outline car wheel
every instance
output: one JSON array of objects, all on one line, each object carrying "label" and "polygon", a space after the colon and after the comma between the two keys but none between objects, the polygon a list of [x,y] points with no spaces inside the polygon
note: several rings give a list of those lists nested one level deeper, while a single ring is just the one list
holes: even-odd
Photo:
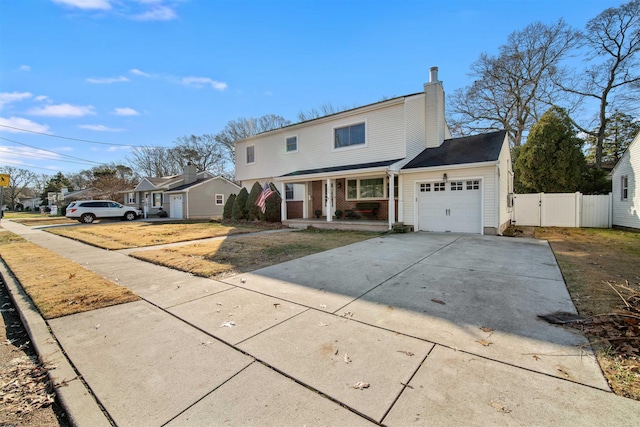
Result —
[{"label": "car wheel", "polygon": [[86,213],[88,214],[83,214],[81,217],[81,222],[88,224],[92,223],[95,219],[95,216],[92,214]]},{"label": "car wheel", "polygon": [[135,220],[137,216],[135,212],[128,211],[130,212],[125,213],[124,218],[125,220],[130,221]]}]

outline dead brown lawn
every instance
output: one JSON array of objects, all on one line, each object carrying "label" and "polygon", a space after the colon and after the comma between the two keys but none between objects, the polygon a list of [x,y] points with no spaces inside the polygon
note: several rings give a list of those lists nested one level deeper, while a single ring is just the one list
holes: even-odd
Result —
[{"label": "dead brown lawn", "polygon": [[150,246],[209,238],[264,230],[265,228],[258,225],[249,224],[229,225],[205,221],[198,222],[192,221],[168,222],[147,222],[137,221],[135,222],[110,222],[70,227],[64,227],[48,229],[51,233],[75,239],[102,248],[114,250]]},{"label": "dead brown lawn", "polygon": [[140,299],[128,289],[113,283],[69,260],[29,242],[14,234],[4,230],[0,234],[0,256],[20,282],[23,287],[40,311],[44,318],[49,319],[109,306]]},{"label": "dead brown lawn", "polygon": [[11,220],[15,222],[27,226],[40,226],[47,225],[70,224],[75,224],[79,223],[65,217],[53,217],[41,216],[43,217],[23,218],[16,218]]},{"label": "dead brown lawn", "polygon": [[[616,285],[626,285],[635,292],[640,292],[640,233],[636,233],[618,230],[561,228],[535,228],[535,238],[548,240],[555,254],[573,300],[580,314],[584,316],[595,316],[599,336],[589,335],[596,350],[600,364],[613,390],[618,394],[635,399],[640,401],[640,361],[634,352],[617,351],[613,343],[620,343],[619,338],[612,340],[602,337],[602,332],[616,332],[620,329],[614,323],[600,324],[608,317],[600,315],[618,312],[625,305],[623,300],[608,283],[612,284],[626,299],[631,293]],[[629,345],[637,349],[640,341],[637,331],[639,322],[633,313],[629,313],[631,317],[625,315],[623,325],[628,323]]]},{"label": "dead brown lawn", "polygon": [[380,233],[347,231],[313,230],[302,230],[298,231],[239,237],[210,242],[196,243],[192,245],[148,251],[134,252],[131,256],[154,263],[205,277],[218,277],[254,270],[353,243],[379,236]]}]

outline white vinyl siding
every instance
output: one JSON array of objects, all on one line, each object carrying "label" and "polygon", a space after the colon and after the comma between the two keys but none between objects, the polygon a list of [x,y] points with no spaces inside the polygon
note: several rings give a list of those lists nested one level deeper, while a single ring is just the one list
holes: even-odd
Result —
[{"label": "white vinyl siding", "polygon": [[[402,159],[406,156],[405,133],[404,103],[402,101],[356,114],[351,113],[329,119],[318,119],[300,126],[296,131],[299,143],[304,140],[304,148],[299,145],[298,150],[304,149],[304,156],[283,156],[283,144],[286,136],[291,134],[292,129],[272,132],[237,143],[235,152],[244,157],[247,146],[253,145],[255,149],[255,158],[261,160],[248,167],[245,158],[238,158],[236,165],[236,179],[253,184],[256,180],[284,175],[294,171],[373,162],[384,160]],[[367,144],[363,149],[333,149],[334,129],[339,127],[366,122]]]},{"label": "white vinyl siding", "polygon": [[421,94],[408,99],[405,105],[406,122],[405,127],[407,151],[407,159],[410,160],[416,156],[425,149],[425,106],[424,95]]},{"label": "white vinyl siding", "polygon": [[[629,147],[613,170],[612,186],[613,198],[612,196],[613,206],[612,225],[617,226],[640,229],[640,192],[639,185],[640,177],[638,171],[640,171],[640,132]],[[623,190],[622,185],[624,176],[627,176],[627,198],[623,201]]]}]

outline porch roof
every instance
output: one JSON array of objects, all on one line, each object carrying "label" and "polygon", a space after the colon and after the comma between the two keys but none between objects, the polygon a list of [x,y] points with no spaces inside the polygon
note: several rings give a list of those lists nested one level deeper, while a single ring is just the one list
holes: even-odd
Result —
[{"label": "porch roof", "polygon": [[403,170],[417,168],[432,167],[450,165],[456,165],[487,162],[498,160],[503,143],[506,135],[506,131],[500,131],[466,137],[447,139],[438,147],[425,149],[417,156],[401,169]]},{"label": "porch roof", "polygon": [[387,167],[404,159],[393,159],[395,160],[390,160],[366,163],[346,165],[312,169],[296,171],[283,175],[279,178],[288,177],[293,177],[305,175],[325,174],[355,170],[369,169]]}]

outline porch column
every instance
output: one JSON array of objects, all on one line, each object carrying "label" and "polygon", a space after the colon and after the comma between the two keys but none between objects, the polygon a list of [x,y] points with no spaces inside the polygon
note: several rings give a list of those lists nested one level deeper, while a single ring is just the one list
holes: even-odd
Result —
[{"label": "porch column", "polygon": [[332,186],[333,182],[329,177],[326,181],[327,190],[326,191],[326,204],[327,218],[327,222],[332,222],[333,212],[333,195]]},{"label": "porch column", "polygon": [[279,185],[279,190],[281,197],[281,221],[283,221],[287,219],[287,206],[286,195],[285,182],[280,182]]},{"label": "porch column", "polygon": [[305,219],[309,218],[309,183],[308,181],[303,184],[303,204],[302,211],[303,219]]},{"label": "porch column", "polygon": [[398,222],[404,222],[404,218],[403,193],[402,188],[403,190],[403,175],[398,174],[398,187],[399,191],[398,198]]},{"label": "porch column", "polygon": [[395,205],[394,182],[394,175],[393,171],[389,171],[388,176],[388,219],[389,229],[391,230],[395,221]]}]

